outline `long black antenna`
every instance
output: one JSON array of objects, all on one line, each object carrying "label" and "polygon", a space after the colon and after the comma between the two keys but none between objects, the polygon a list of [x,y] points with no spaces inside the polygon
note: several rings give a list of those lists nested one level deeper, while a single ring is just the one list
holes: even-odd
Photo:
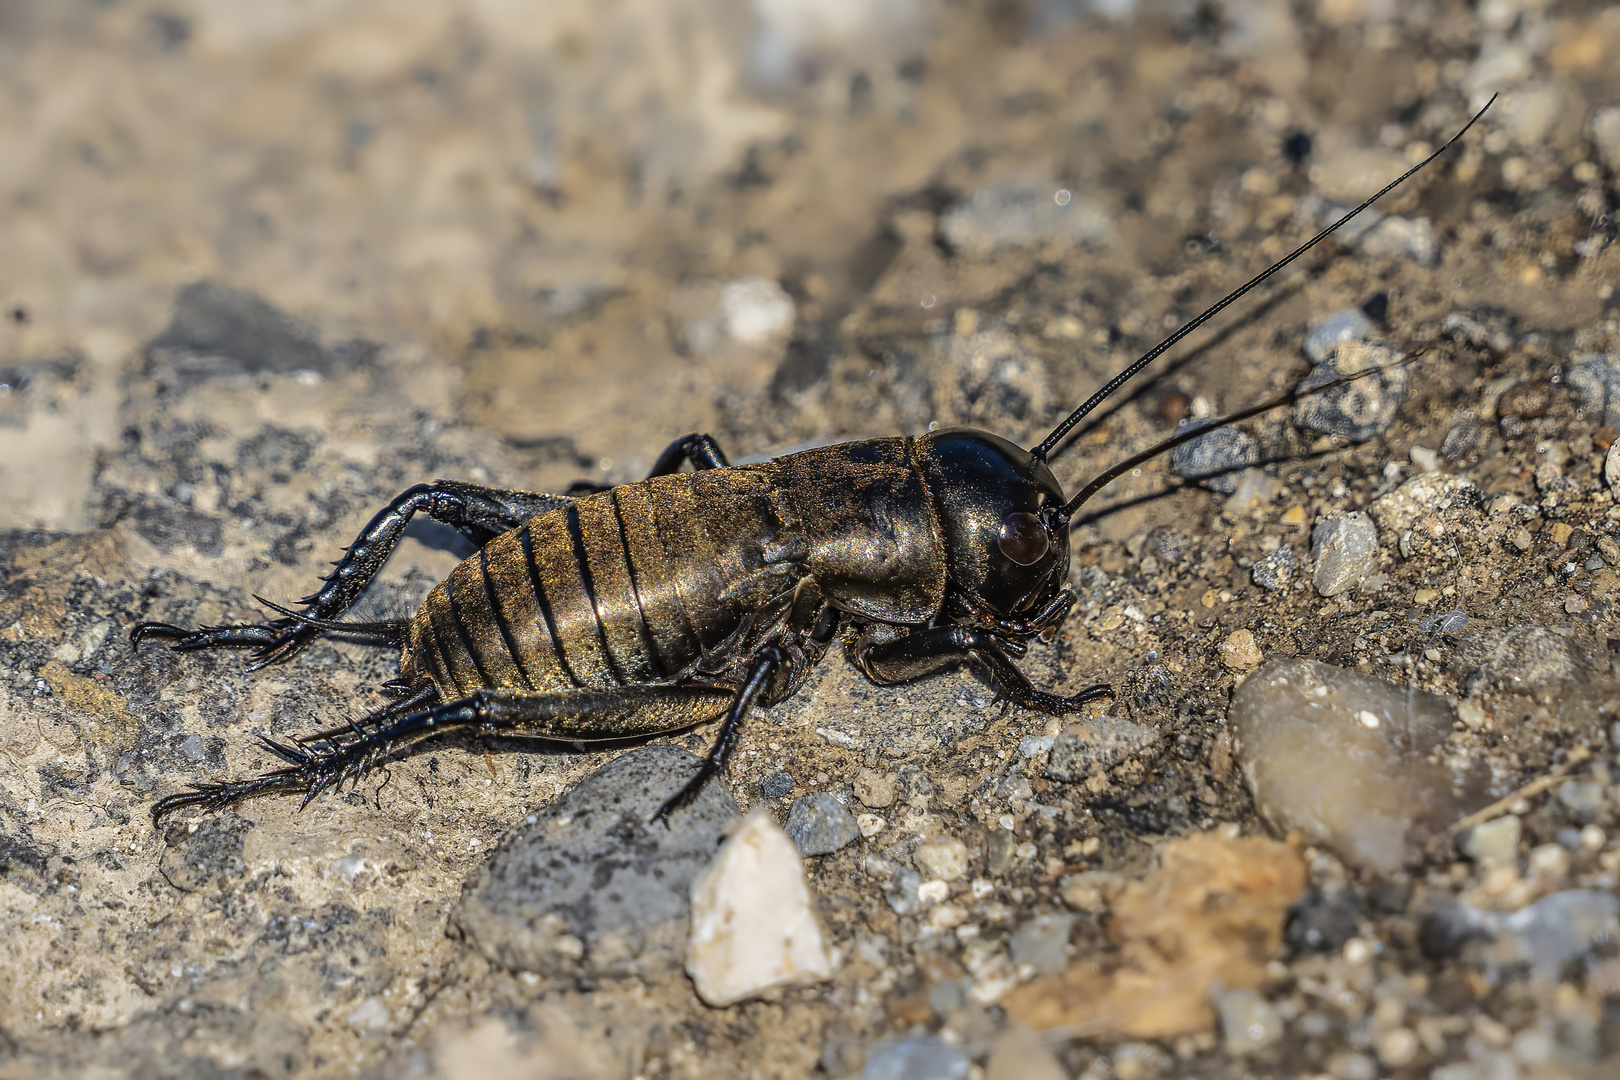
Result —
[{"label": "long black antenna", "polygon": [[1059,442],[1088,414],[1144,368],[1193,331],[1240,298],[1278,273],[1445,152],[1469,130],[1497,99],[1494,95],[1454,136],[1428,156],[1280,260],[1205,310],[1119,373],[1058,425],[1031,453],[1034,460],[1044,462]]},{"label": "long black antenna", "polygon": [[1391,364],[1373,367],[1306,389],[1298,387],[1270,400],[1248,407],[1210,422],[1192,425],[1147,449],[1114,464],[1088,481],[1061,509],[1057,516],[1067,522],[1077,509],[1114,480],[1171,449],[1206,435],[1215,430],[1294,403],[1303,398],[1323,393],[1373,375],[1380,374],[1415,361],[1422,353],[1418,353]]}]

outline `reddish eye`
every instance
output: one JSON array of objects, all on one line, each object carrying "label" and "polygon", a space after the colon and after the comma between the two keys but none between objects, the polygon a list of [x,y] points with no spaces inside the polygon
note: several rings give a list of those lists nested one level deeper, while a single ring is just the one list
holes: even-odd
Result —
[{"label": "reddish eye", "polygon": [[1039,517],[1025,512],[1013,512],[1003,518],[998,547],[1002,554],[1011,561],[1022,566],[1033,565],[1045,556],[1050,546],[1050,539]]}]

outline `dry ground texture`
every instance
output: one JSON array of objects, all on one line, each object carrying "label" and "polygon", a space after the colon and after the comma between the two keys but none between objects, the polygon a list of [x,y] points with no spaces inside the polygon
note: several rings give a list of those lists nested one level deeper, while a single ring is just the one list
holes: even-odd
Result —
[{"label": "dry ground texture", "polygon": [[[1620,798],[1611,769],[1620,511],[1601,474],[1619,419],[1620,9],[1578,0],[1148,0],[622,1],[556,2],[6,0],[0,11],[0,1077],[1024,1077],[1283,1076],[1487,1078],[1613,1075],[1620,1053],[1620,961],[1613,952]],[[987,674],[971,667],[896,689],[870,686],[836,649],[800,694],[749,723],[726,782],[742,808],[831,792],[872,832],[804,865],[837,962],[832,980],[719,1010],[701,1004],[678,964],[514,972],[473,947],[453,917],[464,885],[506,833],[614,756],[452,740],[341,796],[260,802],[153,831],[148,807],[191,781],[245,775],[271,764],[253,734],[289,736],[359,715],[394,668],[387,650],[323,641],[291,664],[248,675],[243,657],[128,646],[133,622],[261,619],[251,596],[300,597],[376,508],[409,484],[439,476],[536,489],[636,479],[671,437],[703,429],[736,457],[967,421],[1029,444],[1110,373],[1449,135],[1495,90],[1504,96],[1465,142],[1390,200],[1380,229],[1309,258],[1113,401],[1056,462],[1068,485],[1166,434],[1180,415],[1230,410],[1298,383],[1308,328],[1339,310],[1365,308],[1380,338],[1416,359],[1397,412],[1357,444],[1274,414],[1248,425],[1265,462],[1223,495],[1154,462],[1110,488],[1075,534],[1076,611],[1023,665],[1045,687],[1110,681],[1120,693],[1076,730],[998,703]],[[1529,786],[1467,858],[1445,836],[1376,872],[1307,835],[1287,843],[1257,812],[1227,726],[1233,688],[1260,657],[1308,657],[1451,698],[1433,769],[1474,777],[1473,806]],[[1363,586],[1326,598],[1310,585],[1312,526],[1373,503],[1425,471],[1466,477],[1472,493],[1444,507],[1419,493],[1379,542]],[[446,529],[414,529],[362,610],[407,611],[468,552]],[[1532,942],[1535,906],[1562,896],[1573,945]]]}]

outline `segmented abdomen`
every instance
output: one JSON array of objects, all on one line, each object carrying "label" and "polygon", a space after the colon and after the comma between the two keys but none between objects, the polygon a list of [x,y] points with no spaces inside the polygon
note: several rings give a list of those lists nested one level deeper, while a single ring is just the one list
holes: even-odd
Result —
[{"label": "segmented abdomen", "polygon": [[444,692],[465,695],[480,687],[543,691],[621,686],[670,679],[736,630],[744,611],[724,594],[764,565],[764,550],[781,526],[768,479],[760,470],[728,469],[659,477],[588,496],[536,517],[485,545],[431,592],[413,620],[407,648],[407,674],[428,675]]}]

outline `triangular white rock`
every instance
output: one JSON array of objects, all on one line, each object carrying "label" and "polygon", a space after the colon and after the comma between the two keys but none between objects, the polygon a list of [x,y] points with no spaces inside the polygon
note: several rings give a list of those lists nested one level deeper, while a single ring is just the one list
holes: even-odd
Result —
[{"label": "triangular white rock", "polygon": [[804,876],[799,852],[762,806],[749,814],[692,886],[692,927],[686,966],[700,997],[711,1006],[721,1007],[754,997],[772,988],[821,981],[831,977],[832,966]]}]

